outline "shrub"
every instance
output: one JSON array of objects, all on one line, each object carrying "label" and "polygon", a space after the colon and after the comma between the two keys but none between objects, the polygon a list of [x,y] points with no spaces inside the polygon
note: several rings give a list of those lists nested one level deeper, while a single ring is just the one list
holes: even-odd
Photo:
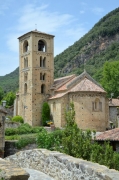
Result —
[{"label": "shrub", "polygon": [[22,134],[37,133],[41,132],[44,128],[42,127],[31,127],[29,124],[25,123],[26,124],[22,124],[17,128],[6,128],[5,133],[5,135],[9,136],[14,135],[20,134],[18,135]]},{"label": "shrub", "polygon": [[62,139],[63,131],[61,130],[57,130],[53,132],[49,133],[44,129],[37,135],[37,137],[36,142],[39,148],[45,148],[51,150],[59,150],[60,148],[61,143]]},{"label": "shrub", "polygon": [[48,103],[46,102],[44,102],[42,108],[42,125],[45,126],[47,125],[47,121],[50,120],[50,108]]},{"label": "shrub", "polygon": [[9,136],[18,134],[18,128],[6,128],[5,133],[5,135]]},{"label": "shrub", "polygon": [[15,143],[16,147],[19,149],[20,149],[26,146],[26,145],[36,143],[36,138],[32,137],[28,138],[21,138],[18,140],[19,141]]},{"label": "shrub", "polygon": [[23,123],[24,121],[22,117],[20,116],[14,116],[12,119],[13,122],[18,122]]}]

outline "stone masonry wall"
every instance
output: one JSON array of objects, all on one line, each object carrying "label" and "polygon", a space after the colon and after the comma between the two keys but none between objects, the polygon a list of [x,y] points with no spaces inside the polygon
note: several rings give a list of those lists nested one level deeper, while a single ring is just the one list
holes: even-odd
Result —
[{"label": "stone masonry wall", "polygon": [[56,180],[103,180],[118,180],[119,178],[119,171],[109,169],[105,166],[100,165],[96,163],[89,162],[81,159],[71,157],[71,156],[60,153],[55,151],[51,151],[44,149],[33,149],[35,150],[31,150],[23,151],[19,152],[14,155],[8,157],[5,159],[11,161],[15,164],[20,167],[33,169],[38,170],[52,177]]}]

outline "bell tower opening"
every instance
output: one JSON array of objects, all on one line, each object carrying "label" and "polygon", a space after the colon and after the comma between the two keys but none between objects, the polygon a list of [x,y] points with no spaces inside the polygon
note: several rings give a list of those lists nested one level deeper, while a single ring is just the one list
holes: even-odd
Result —
[{"label": "bell tower opening", "polygon": [[38,42],[38,51],[46,52],[46,43],[45,45],[44,41],[40,40]]},{"label": "bell tower opening", "polygon": [[23,46],[23,53],[27,52],[29,49],[29,45],[27,40],[25,40]]}]

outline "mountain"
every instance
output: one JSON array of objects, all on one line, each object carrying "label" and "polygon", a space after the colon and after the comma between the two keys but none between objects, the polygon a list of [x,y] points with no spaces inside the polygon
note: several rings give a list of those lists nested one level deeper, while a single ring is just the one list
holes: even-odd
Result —
[{"label": "mountain", "polygon": [[90,75],[95,77],[97,79],[96,80],[100,81],[101,77],[101,75],[102,67],[105,61],[112,61],[119,60],[119,55],[118,51],[119,47],[119,8],[116,9],[105,16],[85,35],[71,46],[69,47],[64,51],[60,54],[55,57],[55,77],[64,76],[73,73],[79,74],[83,71],[84,67]]},{"label": "mountain", "polygon": [[[103,64],[107,61],[118,61],[119,59],[119,8],[117,8],[109,13],[105,16],[86,34],[80,39],[73,44],[73,45],[69,47],[60,54],[58,55],[54,58],[55,70],[55,77],[61,77],[70,74],[74,73],[77,74],[81,74],[84,69],[85,68],[88,73],[95,79],[96,79],[99,83],[102,77],[102,72]],[[19,74],[18,67],[16,70],[9,74],[0,77],[0,86],[4,88],[4,90],[11,91],[9,90],[14,90],[18,88],[18,72]]]},{"label": "mountain", "polygon": [[18,76],[19,78],[19,68],[17,68],[17,69],[10,73],[11,74],[7,74],[4,76],[0,76],[0,87],[2,87],[5,92],[14,91],[16,91],[18,88],[19,80]]}]

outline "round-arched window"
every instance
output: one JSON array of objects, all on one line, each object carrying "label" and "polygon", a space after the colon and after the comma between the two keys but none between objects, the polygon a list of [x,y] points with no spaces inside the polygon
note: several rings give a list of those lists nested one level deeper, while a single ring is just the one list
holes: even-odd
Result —
[{"label": "round-arched window", "polygon": [[44,41],[40,40],[38,42],[38,51],[46,52],[46,45]]},{"label": "round-arched window", "polygon": [[23,46],[23,51],[24,53],[28,51],[29,49],[29,45],[27,40],[25,40]]}]

